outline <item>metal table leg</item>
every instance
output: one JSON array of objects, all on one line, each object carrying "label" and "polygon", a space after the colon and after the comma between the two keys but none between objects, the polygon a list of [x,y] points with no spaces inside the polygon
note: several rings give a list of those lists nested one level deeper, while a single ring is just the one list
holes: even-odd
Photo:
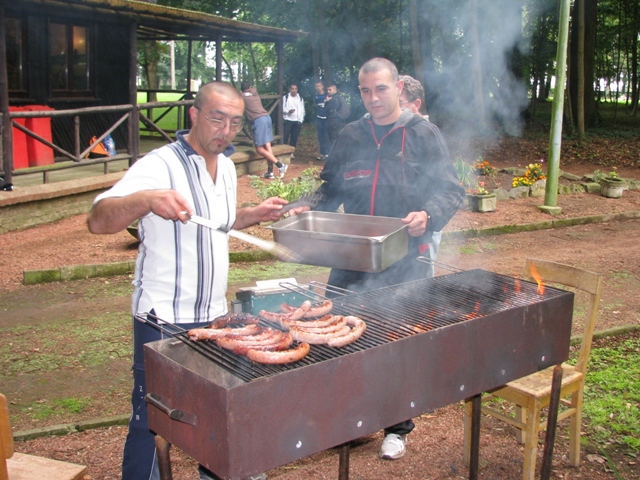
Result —
[{"label": "metal table leg", "polygon": [[349,471],[350,449],[350,441],[342,445],[340,449],[339,460],[339,480],[349,480]]},{"label": "metal table leg", "polygon": [[554,367],[553,373],[548,416],[544,450],[541,471],[541,480],[549,480],[551,473],[552,459],[555,437],[560,396],[563,371],[561,363]]},{"label": "metal table leg", "polygon": [[170,456],[169,452],[170,450],[171,444],[159,435],[155,435],[155,443],[159,466],[161,480],[173,480],[171,468]]},{"label": "metal table leg", "polygon": [[471,402],[472,409],[471,416],[471,439],[469,465],[469,480],[477,480],[478,476],[479,460],[480,425],[481,417],[481,393],[472,397]]}]

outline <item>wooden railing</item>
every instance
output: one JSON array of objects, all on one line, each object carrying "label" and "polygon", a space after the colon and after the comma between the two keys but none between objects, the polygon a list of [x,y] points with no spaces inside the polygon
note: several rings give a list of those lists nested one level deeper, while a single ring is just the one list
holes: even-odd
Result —
[{"label": "wooden railing", "polygon": [[[169,102],[147,102],[134,105],[128,104],[124,105],[98,106],[65,110],[21,111],[10,112],[11,125],[26,135],[54,150],[59,158],[67,158],[73,163],[57,163],[15,170],[11,168],[11,176],[16,176],[43,172],[43,183],[48,183],[50,171],[104,163],[104,174],[109,173],[109,163],[129,158],[129,165],[133,164],[140,155],[140,130],[156,133],[169,143],[175,140],[169,135],[186,126],[183,122],[186,117],[188,109],[193,103],[193,98]],[[73,153],[45,138],[14,120],[21,118],[55,118],[59,117],[73,117]],[[123,114],[114,122],[86,148],[82,149],[80,136],[82,116],[119,112]],[[110,157],[96,158],[88,158],[89,153],[109,135],[125,122],[127,122],[128,141],[126,151]],[[176,129],[162,129],[157,125],[174,108],[178,109]],[[264,95],[263,99],[270,103],[265,107],[270,114],[282,103],[278,95]],[[153,112],[157,109],[163,109],[157,117],[153,119]],[[245,128],[243,134],[251,139],[249,129]],[[276,132],[276,139],[281,138],[281,132]],[[141,130],[139,121],[145,126]],[[186,93],[182,98],[189,97]]]}]

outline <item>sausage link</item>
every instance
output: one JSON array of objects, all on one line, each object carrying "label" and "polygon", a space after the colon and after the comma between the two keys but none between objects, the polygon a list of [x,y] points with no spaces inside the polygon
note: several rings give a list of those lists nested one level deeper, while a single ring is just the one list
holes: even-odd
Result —
[{"label": "sausage link", "polygon": [[348,325],[344,325],[338,330],[326,333],[316,333],[308,332],[302,329],[296,329],[292,328],[290,331],[294,339],[299,342],[305,342],[311,344],[327,344],[330,339],[347,335],[351,330]]},{"label": "sausage link", "polygon": [[295,326],[306,328],[317,328],[324,327],[329,325],[335,321],[334,315],[326,315],[318,320],[300,320],[296,321],[284,320],[281,319],[280,324],[283,328],[288,329]]},{"label": "sausage link", "polygon": [[195,341],[213,340],[228,336],[233,336],[252,335],[260,333],[262,327],[257,324],[250,324],[245,326],[236,328],[227,327],[225,328],[196,328],[189,330],[187,334],[189,339]]},{"label": "sausage link", "polygon": [[295,362],[300,360],[308,354],[310,350],[310,345],[307,343],[300,343],[296,348],[283,351],[262,351],[255,349],[249,349],[247,352],[247,357],[254,362],[268,364],[282,364]]},{"label": "sausage link", "polygon": [[[316,306],[312,305],[309,309],[304,315],[304,318],[313,318],[322,317],[330,313],[333,307],[333,304],[331,300],[325,300]],[[286,314],[290,313],[296,310],[296,308],[284,302],[281,306],[281,310]]]},{"label": "sausage link", "polygon": [[347,325],[346,319],[342,316],[332,316],[331,323],[321,326],[317,326],[307,325],[315,322],[297,322],[297,324],[291,326],[290,329],[292,331],[296,330],[311,333],[328,334],[336,331]]},{"label": "sausage link", "polygon": [[238,325],[259,324],[259,317],[246,312],[241,312],[239,313],[228,313],[225,315],[215,318],[211,324],[211,328],[215,328],[219,329],[231,325]]},{"label": "sausage link", "polygon": [[348,316],[344,318],[351,327],[352,327],[350,332],[345,335],[337,337],[331,338],[328,342],[327,340],[327,345],[335,348],[342,347],[354,342],[360,338],[366,329],[366,323],[358,317],[352,316]]},{"label": "sausage link", "polygon": [[253,336],[229,337],[225,337],[217,339],[216,342],[221,348],[232,350],[239,346],[251,346],[270,345],[277,344],[282,339],[283,333],[277,330],[271,329],[265,329],[270,330],[263,335],[261,334]]},{"label": "sausage link", "polygon": [[269,351],[280,351],[288,349],[293,343],[293,338],[289,332],[282,332],[282,337],[277,343],[265,345],[240,345],[233,349],[233,353],[240,355],[247,355],[248,350]]}]

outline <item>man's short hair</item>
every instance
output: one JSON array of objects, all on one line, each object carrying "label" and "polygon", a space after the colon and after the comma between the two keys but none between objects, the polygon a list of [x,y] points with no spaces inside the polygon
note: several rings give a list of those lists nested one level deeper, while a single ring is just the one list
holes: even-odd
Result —
[{"label": "man's short hair", "polygon": [[252,87],[252,82],[248,81],[243,81],[241,84],[241,89],[243,92],[247,90]]},{"label": "man's short hair", "polygon": [[205,84],[198,90],[195,97],[193,106],[198,110],[205,102],[205,100],[213,91],[229,98],[235,98],[242,99],[244,101],[238,90],[228,83],[224,82],[213,81]]},{"label": "man's short hair", "polygon": [[418,99],[420,99],[423,105],[425,102],[425,97],[424,90],[422,85],[419,81],[408,75],[402,75],[398,78],[404,82],[404,87],[403,91],[406,92],[407,101],[412,102]]},{"label": "man's short hair", "polygon": [[364,63],[360,69],[359,74],[364,74],[375,73],[382,70],[387,70],[391,73],[393,82],[397,82],[399,80],[399,76],[398,71],[394,63],[387,59],[380,57],[376,57],[371,59]]}]

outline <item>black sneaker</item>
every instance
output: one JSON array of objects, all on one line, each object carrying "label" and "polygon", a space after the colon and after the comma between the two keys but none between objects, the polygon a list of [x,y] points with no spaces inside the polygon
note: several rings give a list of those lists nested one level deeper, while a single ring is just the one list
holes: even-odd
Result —
[{"label": "black sneaker", "polygon": [[273,179],[275,178],[273,172],[267,172],[261,176],[263,177],[261,178],[269,179]]}]

